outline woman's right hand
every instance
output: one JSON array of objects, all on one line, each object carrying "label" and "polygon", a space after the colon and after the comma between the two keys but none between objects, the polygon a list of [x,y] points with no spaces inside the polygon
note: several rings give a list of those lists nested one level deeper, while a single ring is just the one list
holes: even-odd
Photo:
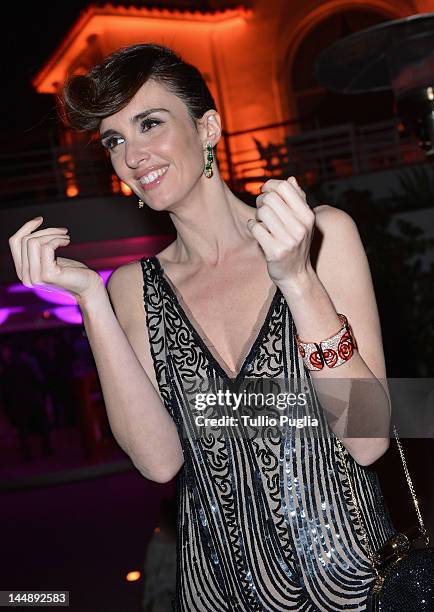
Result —
[{"label": "woman's right hand", "polygon": [[78,300],[82,300],[103,286],[102,277],[95,271],[90,269],[83,263],[73,260],[55,256],[56,249],[70,245],[70,239],[67,228],[48,228],[36,231],[43,221],[43,217],[38,217],[27,222],[9,239],[9,243],[18,277],[26,287],[52,288],[68,291]]}]

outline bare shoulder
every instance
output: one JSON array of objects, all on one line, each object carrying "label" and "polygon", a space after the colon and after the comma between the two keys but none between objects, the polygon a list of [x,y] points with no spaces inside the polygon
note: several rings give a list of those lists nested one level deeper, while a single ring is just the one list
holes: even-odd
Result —
[{"label": "bare shoulder", "polygon": [[123,265],[114,270],[109,279],[107,286],[110,291],[115,291],[134,285],[142,276],[141,264],[140,261],[134,261]]},{"label": "bare shoulder", "polygon": [[315,215],[315,225],[323,232],[329,233],[334,231],[336,232],[345,228],[352,228],[357,229],[355,222],[349,214],[343,210],[327,204],[323,204],[314,208],[313,211]]},{"label": "bare shoulder", "polygon": [[341,209],[328,205],[321,205],[314,208],[315,220],[315,232],[314,230],[311,252],[311,257],[312,263],[318,274],[327,274],[328,271],[335,273],[337,265],[346,265],[348,258],[360,258],[365,256],[364,249],[357,226],[353,218],[346,212]]},{"label": "bare shoulder", "polygon": [[143,276],[140,261],[134,261],[118,267],[111,275],[107,284],[107,289],[117,317],[121,323],[125,323],[132,318],[138,317],[142,318],[143,312]]}]

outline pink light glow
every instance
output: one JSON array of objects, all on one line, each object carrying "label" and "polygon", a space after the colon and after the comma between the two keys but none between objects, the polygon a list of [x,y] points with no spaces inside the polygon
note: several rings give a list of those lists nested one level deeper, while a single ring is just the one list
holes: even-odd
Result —
[{"label": "pink light glow", "polygon": [[10,313],[10,309],[8,308],[3,308],[1,309],[0,310],[0,325],[4,323],[7,319],[8,318]]},{"label": "pink light glow", "polygon": [[13,284],[8,286],[5,290],[9,293],[21,293],[28,292],[32,291],[32,289],[20,283],[16,283],[18,284]]},{"label": "pink light glow", "polygon": [[63,307],[58,307],[51,310],[52,313],[60,320],[67,323],[74,324],[82,324],[82,317],[78,307],[74,306],[61,306]]},{"label": "pink light glow", "polygon": [[[46,289],[35,287],[27,287],[21,283],[17,283],[8,286],[5,290],[9,293],[19,293],[32,292],[45,301],[61,305],[76,305],[76,300],[68,292],[57,289]],[[97,271],[102,278],[105,285],[113,270],[99,270]]]},{"label": "pink light glow", "polygon": [[75,305],[76,301],[74,297],[67,292],[55,289],[43,289],[39,287],[33,287],[32,290],[39,298],[47,302],[56,304],[65,305]]},{"label": "pink light glow", "polygon": [[98,270],[98,272],[102,278],[105,286],[107,283],[108,279],[113,271],[114,270]]},{"label": "pink light glow", "polygon": [[4,323],[8,318],[10,314],[12,314],[25,311],[23,307],[12,307],[10,308],[0,308],[0,325]]}]

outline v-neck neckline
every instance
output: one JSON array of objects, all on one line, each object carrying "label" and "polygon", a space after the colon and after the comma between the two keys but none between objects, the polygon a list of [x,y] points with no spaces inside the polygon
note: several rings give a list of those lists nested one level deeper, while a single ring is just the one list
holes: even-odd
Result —
[{"label": "v-neck neckline", "polygon": [[[236,382],[243,376],[248,365],[254,358],[258,348],[262,341],[268,326],[270,316],[274,311],[276,305],[280,297],[281,292],[277,286],[267,309],[266,300],[260,310],[261,313],[266,309],[266,313],[258,332],[254,338],[238,372],[232,371],[216,349],[215,345],[212,345],[216,354],[215,356],[197,329],[196,325],[202,329],[202,328],[192,315],[191,310],[186,303],[181,294],[169,277],[167,277],[161,264],[157,256],[152,256],[146,259],[152,262],[161,280],[173,299],[177,306],[180,314],[190,330],[195,340],[207,357],[209,362],[213,364],[215,370],[224,378],[230,381]],[[210,340],[203,330],[203,332],[209,342]],[[189,312],[190,316],[187,315],[186,308]],[[230,376],[228,372],[236,376]]]}]

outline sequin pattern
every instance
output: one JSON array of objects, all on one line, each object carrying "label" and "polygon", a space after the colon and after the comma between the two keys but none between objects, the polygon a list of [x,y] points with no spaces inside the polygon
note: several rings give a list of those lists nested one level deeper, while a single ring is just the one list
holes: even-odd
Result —
[{"label": "sequin pattern", "polygon": [[[216,436],[197,437],[192,429],[191,412],[185,404],[185,391],[189,379],[209,381],[224,374],[195,331],[166,278],[156,257],[141,259],[144,281],[144,303],[152,356],[159,388],[166,408],[179,429],[185,461],[178,478],[178,544],[177,593],[174,610],[185,612],[253,612],[365,610],[367,595],[373,576],[363,543],[344,470],[333,436],[298,435],[289,427],[275,435],[248,438],[229,436],[223,427]],[[314,400],[311,410],[325,432],[328,426],[317,402],[312,382],[297,350],[294,326],[288,306],[282,294],[277,291],[263,325],[250,352],[242,375],[253,379],[280,377],[297,381],[308,389]],[[359,465],[346,453],[346,459],[372,545],[379,546],[395,533],[383,500],[375,472]]]}]

